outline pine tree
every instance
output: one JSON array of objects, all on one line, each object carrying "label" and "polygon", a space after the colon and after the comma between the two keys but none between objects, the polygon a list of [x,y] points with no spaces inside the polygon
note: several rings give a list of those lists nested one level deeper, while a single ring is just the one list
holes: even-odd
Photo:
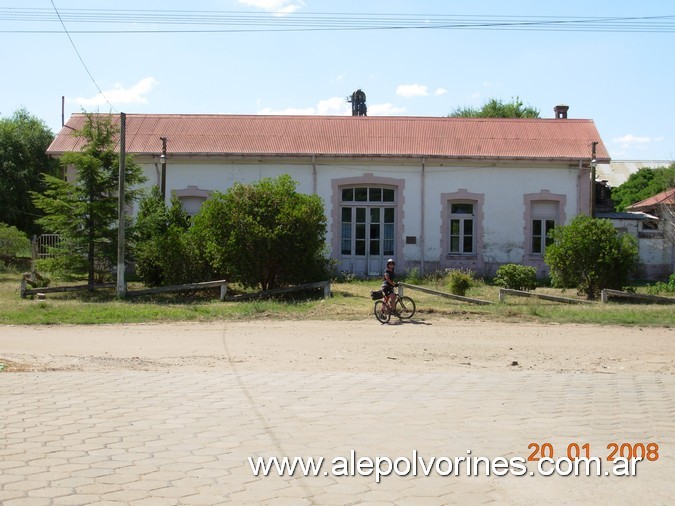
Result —
[{"label": "pine tree", "polygon": [[[119,156],[115,151],[119,131],[111,116],[87,114],[83,129],[72,134],[84,139],[81,151],[66,153],[60,160],[66,174],[71,167],[74,171],[74,177],[71,181],[44,174],[45,190],[43,194],[33,193],[33,201],[46,215],[38,221],[46,230],[59,235],[60,239],[45,267],[49,270],[71,275],[87,274],[88,283],[92,284],[110,275],[112,266],[116,263],[118,205]],[[125,162],[125,201],[128,207],[141,191],[138,187],[145,179],[139,166],[133,162],[132,157],[127,156]]]}]

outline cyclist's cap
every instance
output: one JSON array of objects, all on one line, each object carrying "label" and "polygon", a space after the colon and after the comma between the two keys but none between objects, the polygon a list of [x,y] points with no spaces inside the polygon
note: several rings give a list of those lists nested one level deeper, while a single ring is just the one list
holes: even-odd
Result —
[{"label": "cyclist's cap", "polygon": [[395,264],[395,261],[394,260],[390,258],[390,259],[387,260],[387,264]]}]

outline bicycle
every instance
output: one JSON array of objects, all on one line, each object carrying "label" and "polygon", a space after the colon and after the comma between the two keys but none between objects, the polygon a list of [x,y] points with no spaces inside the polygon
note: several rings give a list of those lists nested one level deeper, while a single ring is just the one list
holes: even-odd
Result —
[{"label": "bicycle", "polygon": [[390,321],[392,314],[402,320],[411,318],[415,313],[416,309],[416,305],[413,299],[407,296],[399,296],[397,287],[395,288],[396,298],[395,307],[393,311],[381,290],[371,292],[371,298],[375,300],[374,307],[374,314],[377,320],[384,324]]}]

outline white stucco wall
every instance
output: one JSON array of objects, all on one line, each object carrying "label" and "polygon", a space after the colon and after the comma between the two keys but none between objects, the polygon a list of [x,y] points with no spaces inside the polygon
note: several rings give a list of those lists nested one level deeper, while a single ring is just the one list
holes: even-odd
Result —
[{"label": "white stucco wall", "polygon": [[[334,222],[336,197],[336,180],[353,182],[404,181],[404,189],[398,194],[399,220],[397,231],[397,253],[402,256],[400,267],[426,265],[426,271],[448,265],[442,241],[444,203],[440,195],[461,191],[483,195],[482,248],[482,262],[486,264],[523,263],[525,238],[525,194],[537,194],[543,190],[565,197],[565,206],[560,211],[568,221],[579,212],[579,170],[565,166],[520,166],[508,163],[486,165],[429,162],[416,159],[398,161],[357,158],[346,160],[311,159],[245,160],[232,162],[214,158],[193,159],[174,157],[167,161],[167,194],[190,187],[211,191],[225,191],[236,182],[250,183],[266,177],[272,178],[288,173],[298,184],[298,191],[305,193],[316,193],[323,200],[328,220],[327,244],[334,244],[339,228]],[[149,185],[158,184],[160,167],[156,160],[137,160],[144,168]],[[415,244],[405,244],[405,237],[415,238]],[[332,255],[339,256],[339,250]]]},{"label": "white stucco wall", "polygon": [[[274,178],[282,174],[289,173],[299,183],[298,190],[304,193],[312,193],[311,164],[284,163],[263,164],[255,161],[247,163],[224,163],[213,160],[170,159],[167,164],[167,194],[174,190],[181,190],[194,185],[200,189],[225,191],[236,182],[247,184],[258,181],[263,178]],[[159,184],[159,165],[155,168],[155,164],[143,164],[144,172],[148,178],[148,185]]]},{"label": "white stucco wall", "polygon": [[425,232],[429,240],[425,241],[427,259],[436,258],[443,255],[440,242],[430,240],[434,236],[439,237],[441,233],[441,219],[442,204],[439,195],[465,189],[469,192],[484,195],[483,219],[483,260],[487,263],[519,263],[523,261],[525,238],[525,207],[524,194],[536,194],[545,189],[553,194],[561,194],[566,196],[565,207],[559,211],[568,219],[576,215],[578,207],[577,196],[578,173],[573,169],[566,168],[520,167],[449,167],[427,168],[426,175],[427,198],[426,203],[427,214]]},{"label": "white stucco wall", "polygon": [[641,221],[637,219],[611,219],[613,226],[621,232],[628,233],[637,239],[639,255],[637,277],[647,279],[667,279],[670,274],[672,274],[675,266],[675,246],[661,233],[657,231],[651,232],[641,232]]}]

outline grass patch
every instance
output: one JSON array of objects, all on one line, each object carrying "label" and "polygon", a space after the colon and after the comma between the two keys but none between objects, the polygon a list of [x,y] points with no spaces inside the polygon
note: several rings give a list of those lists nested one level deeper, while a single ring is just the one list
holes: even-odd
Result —
[{"label": "grass patch", "polygon": [[[275,319],[291,320],[306,319],[333,320],[356,320],[372,317],[373,303],[370,299],[370,291],[379,287],[379,280],[332,283],[333,296],[325,301],[320,298],[321,290],[270,300],[252,300],[237,302],[220,302],[215,292],[201,292],[192,296],[167,294],[153,297],[136,297],[121,301],[116,298],[114,290],[98,291],[94,293],[78,292],[47,294],[46,300],[20,299],[19,289],[21,276],[17,273],[0,274],[0,324],[97,324],[196,321]],[[532,299],[508,297],[506,303],[498,304],[499,287],[479,280],[466,292],[466,296],[496,302],[492,305],[480,306],[442,298],[408,289],[405,293],[416,300],[419,319],[430,316],[460,320],[527,322],[584,323],[588,324],[675,327],[675,313],[672,306],[623,303],[571,305]],[[564,291],[539,287],[535,292],[574,298],[579,298],[573,290]],[[443,280],[427,280],[424,284],[430,288],[448,292],[447,285]],[[644,293],[647,289],[638,286],[637,293]]]}]

